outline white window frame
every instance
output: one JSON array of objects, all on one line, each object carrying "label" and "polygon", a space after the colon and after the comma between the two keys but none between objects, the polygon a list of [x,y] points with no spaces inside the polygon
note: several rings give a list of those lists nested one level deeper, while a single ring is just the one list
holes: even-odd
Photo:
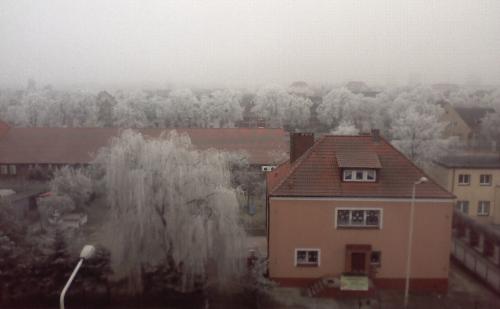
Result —
[{"label": "white window frame", "polygon": [[[335,229],[342,229],[346,228],[349,229],[353,228],[370,229],[382,229],[383,227],[383,208],[363,207],[338,207],[334,209],[334,221]],[[367,211],[371,211],[375,210],[379,211],[380,216],[379,217],[379,222],[378,226],[370,225],[338,225],[338,212],[342,210],[347,210],[351,211],[350,216],[351,219],[352,215],[352,211],[361,210]],[[366,214],[364,217],[366,223]]]},{"label": "white window frame", "polygon": [[[470,185],[471,181],[471,175],[469,174],[459,174],[458,177],[458,185],[464,185],[462,186],[469,185]],[[460,179],[461,176],[467,176],[468,180],[468,182],[461,182]]]},{"label": "white window frame", "polygon": [[[483,186],[491,186],[492,184],[492,175],[490,174],[481,174],[480,177],[480,185]],[[489,178],[489,182],[483,182],[483,177],[487,177]]]},{"label": "white window frame", "polygon": [[274,165],[265,165],[261,167],[261,171],[264,172],[270,172],[276,168],[276,166]]},{"label": "white window frame", "polygon": [[8,171],[10,175],[17,175],[17,169],[16,165],[12,164],[11,163],[8,167]]},{"label": "white window frame", "polygon": [[[342,178],[344,182],[376,182],[377,178],[377,171],[374,169],[344,169],[342,173]],[[357,172],[361,172],[364,174],[363,175],[362,179],[356,179],[355,175],[356,175]],[[368,174],[369,172],[373,172],[374,179],[368,179]],[[351,175],[351,179],[347,179],[345,175]]]},{"label": "white window frame", "polygon": [[[467,200],[457,200],[456,203],[456,209],[462,213],[467,214],[469,214],[470,206],[470,202]],[[467,212],[464,211],[464,205],[467,205]]]},{"label": "white window frame", "polygon": [[[315,266],[319,267],[321,264],[321,249],[319,248],[295,248],[294,255],[294,264],[296,267],[305,266]],[[317,263],[308,263],[310,262],[302,263],[298,263],[297,259],[297,255],[298,251],[305,251],[307,252],[312,251],[316,251],[318,256],[318,260]]]},{"label": "white window frame", "polygon": [[1,165],[0,166],[0,174],[3,175],[8,175],[9,170],[8,169],[8,165],[4,164],[3,164]]},{"label": "white window frame", "polygon": [[[486,200],[482,200],[478,202],[477,215],[480,216],[489,216],[491,211],[491,202]],[[485,212],[485,206],[488,206],[488,212]]]}]

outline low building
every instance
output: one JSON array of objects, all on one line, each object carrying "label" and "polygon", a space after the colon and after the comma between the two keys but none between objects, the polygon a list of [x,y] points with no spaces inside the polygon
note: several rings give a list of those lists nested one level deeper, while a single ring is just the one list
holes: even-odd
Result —
[{"label": "low building", "polygon": [[[16,184],[31,178],[43,180],[43,174],[55,168],[68,165],[77,166],[89,164],[101,148],[109,145],[112,139],[119,136],[125,129],[115,128],[24,128],[10,127],[2,123],[0,127],[0,182],[4,185]],[[260,170],[261,166],[275,165],[275,159],[288,150],[288,134],[282,129],[248,128],[226,128],[216,129],[193,128],[189,129],[175,129],[179,133],[187,133],[196,149],[204,150],[210,148],[230,152],[240,152],[246,155],[249,163]],[[135,129],[147,138],[157,138],[174,129]]]},{"label": "low building", "polygon": [[456,196],[456,209],[481,223],[487,223],[500,224],[500,210],[495,209],[500,206],[500,154],[496,153],[465,153],[445,156],[437,160],[432,172],[437,181]]},{"label": "low building", "polygon": [[[326,135],[315,141],[312,134],[294,134],[291,138],[290,160],[268,174],[268,263],[269,277],[283,286],[313,287],[314,294],[318,293],[317,281],[331,282],[334,287],[342,276],[355,276],[369,279],[376,288],[403,289],[405,285],[406,263],[408,255],[408,244],[412,190],[414,183],[426,175],[375,131],[371,135],[351,136],[336,136]],[[447,291],[453,203],[453,195],[430,179],[429,181],[416,186],[410,290],[436,291],[443,292]]]}]

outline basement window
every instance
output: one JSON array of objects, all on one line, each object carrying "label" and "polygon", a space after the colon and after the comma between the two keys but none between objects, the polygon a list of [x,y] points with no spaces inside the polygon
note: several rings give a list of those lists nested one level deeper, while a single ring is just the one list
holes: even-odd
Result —
[{"label": "basement window", "polygon": [[295,266],[319,266],[320,262],[320,250],[318,249],[305,249],[301,248],[299,249],[295,249]]},{"label": "basement window", "polygon": [[376,170],[371,169],[367,170],[366,170],[345,169],[344,171],[343,169],[343,181],[348,182],[375,182],[376,180]]}]

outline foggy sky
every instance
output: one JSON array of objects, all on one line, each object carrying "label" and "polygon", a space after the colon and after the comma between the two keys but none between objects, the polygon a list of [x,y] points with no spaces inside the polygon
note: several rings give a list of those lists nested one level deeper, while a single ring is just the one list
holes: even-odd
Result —
[{"label": "foggy sky", "polygon": [[0,85],[14,86],[25,85],[28,78],[34,78],[40,84],[67,85],[90,84],[113,85],[150,85],[161,86],[170,83],[193,83],[203,85],[251,86],[273,83],[287,84],[295,80],[304,80],[311,83],[335,83],[351,80],[362,80],[372,83],[407,82],[409,76],[427,82],[462,82],[473,79],[479,80],[486,84],[500,84],[500,1],[464,0],[430,0],[408,1],[401,0],[289,1],[214,1],[102,1],[52,0],[41,1],[0,0]]}]

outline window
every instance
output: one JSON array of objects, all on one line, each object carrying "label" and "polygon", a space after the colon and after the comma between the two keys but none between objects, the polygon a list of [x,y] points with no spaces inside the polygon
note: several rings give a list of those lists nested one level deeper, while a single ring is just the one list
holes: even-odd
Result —
[{"label": "window", "polygon": [[469,185],[470,183],[470,175],[468,174],[459,174],[458,177],[458,184],[461,185]]},{"label": "window", "polygon": [[490,210],[490,201],[480,201],[478,202],[478,206],[477,215],[480,216],[489,216]]},{"label": "window", "polygon": [[295,249],[295,265],[298,266],[319,266],[320,264],[320,250],[318,249]]},{"label": "window", "polygon": [[337,208],[336,211],[336,227],[367,227],[380,228],[382,225],[382,209],[374,209],[366,208],[368,209],[352,208]]},{"label": "window", "polygon": [[465,200],[458,200],[456,203],[456,209],[461,212],[467,214],[469,213],[469,201]]},{"label": "window", "polygon": [[6,165],[0,165],[0,174],[3,175],[8,175],[8,166]]},{"label": "window", "polygon": [[343,171],[343,181],[352,182],[375,182],[376,180],[376,171],[374,170],[357,170],[347,169]]},{"label": "window", "polygon": [[379,267],[381,266],[381,252],[379,251],[372,251],[370,255],[370,263],[372,266]]},{"label": "window", "polygon": [[9,174],[12,175],[16,175],[17,170],[16,169],[16,165],[9,165]]},{"label": "window", "polygon": [[492,175],[487,174],[484,174],[480,175],[480,185],[483,186],[491,186],[492,182]]}]

